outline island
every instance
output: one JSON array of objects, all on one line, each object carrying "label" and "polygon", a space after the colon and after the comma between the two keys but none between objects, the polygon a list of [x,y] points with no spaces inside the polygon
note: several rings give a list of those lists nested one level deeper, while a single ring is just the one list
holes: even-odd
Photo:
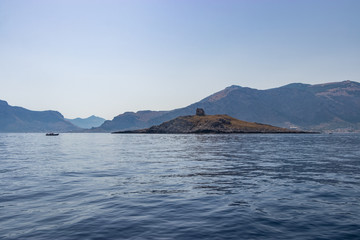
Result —
[{"label": "island", "polygon": [[206,115],[203,109],[199,108],[196,111],[196,115],[186,116],[181,116],[169,121],[167,121],[159,125],[153,126],[149,128],[136,130],[121,131],[111,132],[114,134],[139,133],[138,134],[212,134],[221,134],[244,133],[310,133],[312,132],[301,131],[277,127],[260,123],[248,122],[236,119],[227,115]]}]

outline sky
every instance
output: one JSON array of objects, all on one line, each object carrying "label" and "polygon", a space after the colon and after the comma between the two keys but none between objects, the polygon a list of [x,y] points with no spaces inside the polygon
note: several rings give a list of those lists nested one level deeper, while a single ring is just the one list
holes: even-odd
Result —
[{"label": "sky", "polygon": [[33,110],[57,110],[67,118],[85,117],[95,115],[108,119],[127,111],[150,110],[170,110],[187,106],[231,85],[263,89],[275,88],[294,82],[314,84],[347,80],[360,81],[360,0],[113,0],[0,0],[0,99],[14,106],[20,106]]}]

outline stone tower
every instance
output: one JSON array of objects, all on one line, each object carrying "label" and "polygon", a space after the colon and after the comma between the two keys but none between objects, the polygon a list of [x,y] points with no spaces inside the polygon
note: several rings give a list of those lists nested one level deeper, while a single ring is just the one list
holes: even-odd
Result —
[{"label": "stone tower", "polygon": [[205,112],[204,109],[200,108],[197,108],[196,111],[196,116],[205,116]]}]

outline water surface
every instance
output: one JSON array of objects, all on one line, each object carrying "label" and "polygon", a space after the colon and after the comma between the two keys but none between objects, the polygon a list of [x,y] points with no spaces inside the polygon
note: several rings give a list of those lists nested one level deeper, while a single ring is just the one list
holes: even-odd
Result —
[{"label": "water surface", "polygon": [[360,239],[360,134],[311,135],[281,134],[186,135],[122,135],[100,134],[62,134],[57,137],[47,137],[43,134],[0,134],[0,239],[234,239]]}]

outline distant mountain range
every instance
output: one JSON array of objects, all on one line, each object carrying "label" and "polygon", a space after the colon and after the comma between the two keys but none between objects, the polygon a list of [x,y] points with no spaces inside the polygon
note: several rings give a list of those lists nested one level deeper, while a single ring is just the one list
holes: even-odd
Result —
[{"label": "distant mountain range", "polygon": [[92,131],[101,132],[110,132],[120,130],[129,130],[145,128],[149,127],[154,124],[158,122],[152,120],[157,119],[162,116],[170,112],[166,111],[139,111],[135,113],[133,112],[126,112],[117,116],[112,120],[108,120],[104,122],[101,126],[92,130]]},{"label": "distant mountain range", "polygon": [[83,118],[67,119],[66,120],[70,122],[74,125],[78,127],[86,129],[90,129],[92,128],[101,126],[105,121],[106,120],[102,118],[93,115],[87,118]]},{"label": "distant mountain range", "polygon": [[92,130],[99,132],[103,131],[105,132],[137,129],[150,127],[175,118],[181,116],[194,114],[196,108],[202,108],[209,114],[225,114],[245,121],[262,123],[282,127],[305,130],[322,131],[338,131],[343,132],[360,131],[360,83],[351,81],[339,82],[313,85],[297,83],[290,84],[282,87],[265,90],[260,90],[237,86],[231,86],[227,88],[186,107],[169,111],[150,111],[128,112],[119,115],[110,121],[106,121],[99,127]]},{"label": "distant mountain range", "polygon": [[11,106],[5,101],[0,100],[0,132],[66,132],[80,129],[64,119],[63,115],[56,111],[32,111],[21,107],[17,107]]},{"label": "distant mountain range", "polygon": [[[360,83],[351,81],[339,82],[313,85],[297,83],[290,84],[282,87],[265,90],[260,90],[237,86],[230,86],[199,101],[186,107],[168,111],[151,111],[127,112],[114,117],[113,120],[100,123],[103,119],[93,116],[87,119],[80,119],[66,120],[61,113],[54,111],[33,111],[20,107],[11,106],[5,101],[0,100],[0,132],[56,132],[83,131],[82,128],[94,128],[84,131],[89,132],[109,132],[147,128],[181,116],[192,115],[197,108],[203,108],[209,115],[225,114],[235,118],[250,122],[255,122],[293,129],[319,131],[360,132]],[[95,127],[98,123],[102,126]]]}]

